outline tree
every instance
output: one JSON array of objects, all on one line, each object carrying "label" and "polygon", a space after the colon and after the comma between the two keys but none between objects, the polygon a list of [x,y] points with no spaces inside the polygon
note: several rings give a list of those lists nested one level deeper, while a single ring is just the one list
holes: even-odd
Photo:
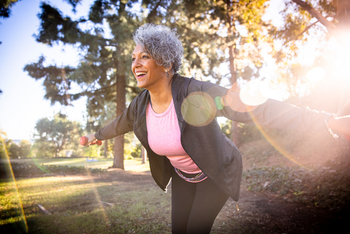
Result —
[{"label": "tree", "polygon": [[[11,14],[11,7],[19,0],[3,0],[1,1],[0,2],[0,18],[9,18]],[[0,42],[0,46],[2,44],[1,40]],[[1,89],[0,92],[1,94]]]},{"label": "tree", "polygon": [[54,157],[58,157],[60,152],[71,142],[78,142],[79,137],[82,133],[82,129],[79,123],[73,121],[69,121],[65,115],[59,113],[54,116],[54,119],[43,118],[38,120],[36,124],[35,128],[37,132],[35,135],[35,146],[39,151],[37,156],[42,156],[53,155]]},{"label": "tree", "polygon": [[[293,0],[294,4],[295,3],[309,13],[313,17],[317,19],[317,21],[327,28],[328,33],[334,33],[334,36],[338,36],[336,31],[341,30],[349,30],[350,26],[350,2],[346,0],[321,1],[317,1],[316,4],[321,7],[322,11],[320,12],[316,9],[310,4],[301,0]],[[327,13],[332,13],[323,16],[322,12]]]},{"label": "tree", "polygon": [[[229,0],[225,0],[218,4],[215,8],[212,18],[218,17],[220,20],[221,27],[227,27],[226,48],[228,50],[228,54],[230,77],[230,81],[231,85],[237,82],[238,76],[237,65],[235,65],[235,59],[240,60],[248,59],[238,55],[239,54],[240,47],[243,53],[245,44],[254,45],[256,50],[253,49],[253,55],[249,56],[251,61],[258,70],[263,63],[261,57],[258,55],[261,45],[258,44],[261,43],[264,34],[262,30],[266,28],[267,24],[262,21],[262,17],[265,11],[265,0],[255,1],[242,1],[238,2]],[[231,138],[239,147],[240,141],[238,134],[238,123],[232,121],[231,128]],[[246,73],[249,73],[249,80],[255,74],[249,65],[245,67],[241,67],[241,77],[246,78]],[[247,32],[246,37],[242,31],[238,27],[243,27]]]},{"label": "tree", "polygon": [[7,143],[5,139],[6,137],[7,139],[7,135],[6,132],[1,129],[0,130],[0,158],[5,159],[3,158],[7,158],[7,151],[6,153],[7,149]]},{"label": "tree", "polygon": [[[268,42],[267,30],[270,25],[261,19],[265,11],[267,0],[251,1],[238,1],[226,0],[208,1],[200,0],[198,1],[187,1],[173,2],[164,10],[169,13],[165,16],[166,22],[169,26],[177,28],[183,42],[185,53],[185,61],[182,70],[183,73],[192,75],[200,79],[208,79],[219,84],[229,87],[240,78],[247,79],[258,77],[258,72],[263,63],[262,58],[259,53],[261,49],[261,41]],[[233,123],[231,131],[232,135],[232,140],[239,146],[237,123]],[[228,69],[223,68],[224,64]],[[153,22],[151,18],[147,20]]]},{"label": "tree", "polygon": [[[105,105],[111,102],[116,104],[116,115],[119,116],[126,107],[126,96],[134,97],[140,90],[135,87],[135,81],[127,78],[133,77],[129,68],[131,65],[130,55],[133,49],[132,34],[139,23],[137,16],[127,10],[137,1],[105,1],[97,0],[92,4],[88,17],[74,21],[68,16],[64,17],[59,10],[46,3],[42,3],[41,7],[42,11],[39,15],[41,22],[39,33],[36,37],[37,41],[51,46],[55,43],[61,42],[65,44],[79,45],[84,55],[79,65],[75,68],[67,66],[63,68],[55,65],[44,67],[44,57],[41,57],[37,63],[27,65],[24,70],[28,71],[29,75],[36,79],[43,79],[46,90],[45,98],[51,100],[51,104],[58,102],[63,105],[72,105],[73,101],[85,96],[87,97],[87,109],[89,116],[98,121],[93,124],[89,124],[91,129],[96,130],[102,126],[97,123],[103,123],[98,118],[105,118],[106,114]],[[115,137],[114,162],[112,167],[124,168],[123,160],[124,156],[124,136]],[[107,24],[113,37],[109,38],[104,35],[103,24]],[[72,92],[72,85],[77,85],[81,87],[81,92]],[[81,28],[89,26],[89,29],[85,30]]]},{"label": "tree", "polygon": [[[45,3],[41,5],[42,12],[38,15],[41,20],[39,32],[36,36],[37,41],[51,46],[59,42],[66,44],[78,45],[84,55],[78,67],[59,67],[55,65],[46,66],[44,57],[39,58],[37,63],[29,64],[24,68],[34,79],[42,79],[46,90],[45,98],[63,105],[71,105],[74,101],[83,96],[88,98],[87,108],[90,119],[89,128],[96,131],[106,119],[107,114],[105,106],[109,103],[117,103],[116,116],[120,115],[126,106],[126,102],[132,99],[140,91],[137,87],[130,70],[130,55],[134,46],[132,35],[136,28],[145,22],[154,23],[163,23],[178,30],[185,49],[184,65],[181,71],[182,75],[193,75],[202,79],[211,79],[218,83],[224,82],[226,78],[235,81],[240,73],[242,77],[249,68],[238,67],[236,61],[248,59],[257,61],[256,52],[248,53],[244,45],[250,43],[255,43],[263,36],[256,32],[264,28],[261,19],[264,9],[263,0],[257,1],[216,1],[210,2],[202,0],[194,1],[174,1],[162,0],[156,1],[142,0],[142,7],[138,13],[132,8],[135,1],[124,1],[112,0],[106,1],[96,0],[91,7],[88,16],[75,21],[50,5]],[[123,153],[124,137],[115,138],[114,160],[113,167],[123,168]],[[223,63],[231,63],[231,71],[227,74],[221,74],[219,66]],[[105,36],[103,24],[109,27],[112,37]],[[72,92],[72,87],[77,85],[82,88],[80,92]],[[245,28],[248,33],[244,35],[237,27]],[[228,34],[224,31],[228,29],[232,30]],[[83,31],[84,27],[89,29]],[[226,20],[230,20],[229,25]],[[241,54],[237,53],[241,50]]]},{"label": "tree", "polygon": [[31,152],[31,146],[30,142],[26,140],[22,140],[19,144],[17,144],[11,141],[7,141],[8,146],[9,145],[8,149],[8,153],[10,158],[26,158],[30,156]]},{"label": "tree", "polygon": [[1,17],[4,18],[9,18],[11,14],[11,7],[19,0],[2,0],[0,3],[0,19]]},{"label": "tree", "polygon": [[[350,2],[346,0],[317,0],[311,1],[289,0],[285,2],[285,6],[281,13],[283,23],[281,27],[277,28],[273,28],[270,32],[276,42],[280,42],[282,46],[274,51],[274,56],[279,67],[278,71],[281,78],[289,87],[289,92],[295,97],[308,95],[308,105],[314,108],[321,109],[341,115],[345,115],[349,114],[349,101],[348,89],[350,88],[347,81],[349,77],[344,72],[349,60],[350,48],[348,42],[350,39]],[[314,63],[305,65],[297,61],[298,55],[311,44],[314,45],[317,56],[312,60],[310,60]],[[310,83],[306,76],[308,71],[316,67],[321,67],[324,71],[325,75],[325,79],[316,83]],[[300,105],[300,97],[295,104]],[[308,88],[300,89],[303,86]],[[304,90],[303,94],[299,90]]]},{"label": "tree", "polygon": [[20,157],[22,158],[26,158],[30,156],[31,154],[31,143],[29,141],[25,140],[21,140],[20,144],[19,145],[21,150],[21,154]]},{"label": "tree", "polygon": [[13,143],[11,143],[8,149],[9,158],[19,158],[21,154],[21,152],[19,151],[21,151],[19,146],[17,144]]},{"label": "tree", "polygon": [[[285,58],[290,60],[296,53],[300,47],[297,43],[305,43],[311,38],[310,35],[315,34],[323,40],[329,40],[333,36],[337,38],[342,43],[344,42],[342,32],[350,30],[350,3],[346,0],[316,0],[307,2],[300,0],[286,0],[284,9],[280,13],[284,22],[283,26],[279,28],[273,28],[270,33],[274,36],[274,39],[279,40],[283,42],[283,51],[281,50],[276,53],[277,62],[281,61],[281,59]],[[291,53],[287,53],[288,49]]]}]

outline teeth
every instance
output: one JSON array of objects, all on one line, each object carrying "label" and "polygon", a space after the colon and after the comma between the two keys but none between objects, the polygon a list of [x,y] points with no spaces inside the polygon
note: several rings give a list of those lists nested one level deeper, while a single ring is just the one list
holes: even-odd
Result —
[{"label": "teeth", "polygon": [[148,72],[136,72],[136,74],[137,76],[144,75]]}]

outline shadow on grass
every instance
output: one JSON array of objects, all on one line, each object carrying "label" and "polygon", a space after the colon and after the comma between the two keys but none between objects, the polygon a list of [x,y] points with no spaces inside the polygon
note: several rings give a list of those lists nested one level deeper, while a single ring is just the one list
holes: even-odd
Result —
[{"label": "shadow on grass", "polygon": [[19,221],[15,222],[3,225],[0,226],[0,232],[6,234],[4,233],[13,234],[18,234],[27,233],[25,225],[23,221]]}]

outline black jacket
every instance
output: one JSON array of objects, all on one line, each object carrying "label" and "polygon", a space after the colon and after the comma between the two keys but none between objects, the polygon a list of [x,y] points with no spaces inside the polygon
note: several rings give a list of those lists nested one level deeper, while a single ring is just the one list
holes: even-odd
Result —
[{"label": "black jacket", "polygon": [[[256,123],[271,127],[294,128],[303,124],[305,130],[325,129],[324,119],[328,117],[321,113],[300,108],[281,102],[269,100],[250,113],[237,112],[222,104],[221,98],[227,94],[228,90],[218,85],[193,79],[182,77],[176,74],[171,84],[172,95],[181,133],[181,141],[183,148],[201,170],[216,183],[218,187],[235,200],[238,200],[242,173],[242,157],[236,146],[221,131],[215,117],[224,116],[237,122],[250,123]],[[95,135],[97,139],[102,140],[109,139],[133,130],[135,134],[147,151],[152,175],[155,181],[161,189],[165,190],[170,181],[173,168],[169,161],[166,157],[158,155],[151,150],[148,143],[146,121],[146,111],[150,98],[149,90],[143,90],[130,104],[126,110],[110,124],[98,131]]]}]

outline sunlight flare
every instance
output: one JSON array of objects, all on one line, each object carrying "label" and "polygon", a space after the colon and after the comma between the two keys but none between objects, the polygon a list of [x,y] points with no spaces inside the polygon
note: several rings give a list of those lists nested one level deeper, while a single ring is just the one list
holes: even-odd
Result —
[{"label": "sunlight flare", "polygon": [[89,168],[85,167],[89,178],[90,179],[90,183],[93,185],[92,188],[93,191],[97,202],[98,202],[98,206],[101,208],[105,222],[107,223],[105,224],[109,224],[110,222],[110,221],[107,215],[99,194],[96,188],[94,179],[93,178],[91,175]]},{"label": "sunlight flare", "polygon": [[326,75],[326,73],[324,69],[320,67],[316,67],[312,69],[311,69],[307,74],[306,76],[308,80],[308,81],[312,82],[316,82],[320,81],[324,79]]},{"label": "sunlight flare", "polygon": [[267,141],[280,153],[286,158],[300,167],[307,170],[311,170],[304,165],[303,165],[292,157],[286,149],[278,144],[264,129],[261,125],[258,124],[258,122],[253,114],[250,111],[250,116],[251,116],[255,124],[255,125]]},{"label": "sunlight flare", "polygon": [[262,81],[258,80],[251,80],[242,86],[240,91],[239,96],[241,100],[245,105],[252,106],[256,106],[260,105],[264,103],[268,100],[268,97],[264,96],[262,90],[266,89],[265,85]]},{"label": "sunlight flare", "polygon": [[23,208],[23,206],[20,194],[19,193],[17,184],[12,168],[6,146],[4,139],[0,136],[1,142],[2,140],[3,148],[5,153],[4,164],[8,164],[8,170],[5,169],[5,171],[9,172],[7,174],[8,179],[11,180],[11,178],[14,185],[15,191],[15,193],[19,203],[19,207],[21,212],[21,218],[24,225],[25,231],[25,233],[28,233],[28,227],[25,215]]}]

